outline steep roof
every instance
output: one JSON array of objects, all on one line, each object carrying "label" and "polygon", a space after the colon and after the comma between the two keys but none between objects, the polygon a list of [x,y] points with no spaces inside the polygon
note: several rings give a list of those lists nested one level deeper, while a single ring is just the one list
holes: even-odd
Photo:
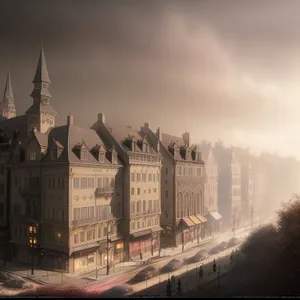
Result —
[{"label": "steep roof", "polygon": [[185,145],[184,139],[182,137],[178,137],[168,134],[162,133],[162,139],[161,141],[163,146],[167,149],[172,143],[173,142],[177,142],[178,146],[180,147]]},{"label": "steep roof", "polygon": [[38,61],[38,63],[35,75],[33,80],[33,84],[34,83],[44,82],[51,83],[50,81],[46,63],[46,61],[44,53],[43,46],[41,46],[40,53]]},{"label": "steep roof", "polygon": [[8,70],[7,77],[7,78],[5,86],[3,98],[3,102],[7,102],[11,104],[14,104],[14,97],[12,88],[10,72]]},{"label": "steep roof", "polygon": [[[132,151],[124,144],[124,140],[128,139],[129,141],[133,138],[139,141],[144,140],[142,139],[146,138],[148,142],[150,147],[149,146],[150,153],[155,154],[157,154],[150,142],[148,140],[146,135],[141,131],[134,128],[130,126],[123,126],[113,127],[108,124],[104,125],[110,130],[111,134],[117,142],[126,152]],[[134,152],[142,152],[142,150],[138,147],[136,147],[136,151]]]}]

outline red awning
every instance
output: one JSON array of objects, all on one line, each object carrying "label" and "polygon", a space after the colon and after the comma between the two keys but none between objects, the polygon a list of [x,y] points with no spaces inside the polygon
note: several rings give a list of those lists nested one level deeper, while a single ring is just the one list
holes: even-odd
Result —
[{"label": "red awning", "polygon": [[195,224],[187,217],[183,217],[182,219],[185,224],[189,227],[195,226]]}]

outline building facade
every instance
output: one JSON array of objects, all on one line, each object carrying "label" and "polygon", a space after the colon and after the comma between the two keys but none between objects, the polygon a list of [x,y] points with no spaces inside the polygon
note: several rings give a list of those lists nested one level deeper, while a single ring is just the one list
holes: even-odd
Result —
[{"label": "building facade", "polygon": [[122,225],[123,234],[125,238],[125,252],[128,260],[138,256],[143,257],[143,253],[149,253],[153,255],[155,251],[160,251],[160,235],[161,229],[160,225],[161,205],[161,192],[160,187],[162,158],[156,146],[151,143],[145,133],[141,130],[135,130],[130,126],[114,128],[107,124],[104,115],[100,113],[97,121],[92,127],[98,134],[104,142],[107,147],[115,147],[124,166],[124,186],[123,184],[124,206],[123,211],[124,221]]},{"label": "building facade", "polygon": [[153,143],[159,147],[163,157],[162,163],[161,184],[162,213],[161,218],[161,224],[164,229],[161,240],[164,247],[181,245],[191,242],[198,242],[204,238],[204,224],[207,220],[203,217],[204,213],[204,162],[198,148],[190,144],[190,134],[186,133],[181,137],[172,136],[167,134],[161,133],[159,128],[155,133],[150,129],[147,123],[142,129]]},{"label": "building facade", "polygon": [[204,215],[207,220],[205,228],[206,235],[210,236],[220,231],[221,223],[222,222],[221,217],[219,213],[218,202],[218,165],[214,156],[211,145],[210,143],[202,142],[198,146],[202,154],[205,164],[204,170],[205,174],[204,197]]},{"label": "building facade", "polygon": [[215,145],[213,152],[218,164],[218,202],[219,212],[222,217],[222,230],[232,230],[233,232],[240,227],[241,223],[241,213],[242,209],[241,200],[241,166],[239,161],[236,157],[234,149],[230,148],[226,148],[221,145]]},{"label": "building facade", "polygon": [[[1,162],[5,161],[5,175],[2,179],[6,188],[5,195],[6,215],[10,217],[6,227],[7,241],[6,247],[10,259],[25,263],[32,262],[53,269],[58,269],[70,272],[76,272],[100,266],[112,265],[122,260],[124,244],[121,232],[123,201],[123,167],[115,150],[106,148],[101,139],[93,129],[77,127],[74,123],[73,116],[69,115],[65,126],[57,126],[55,121],[56,113],[52,106],[51,96],[49,91],[50,81],[47,70],[43,47],[41,48],[37,70],[33,81],[34,87],[32,94],[33,104],[24,115],[15,117],[11,115],[2,119],[0,123],[2,138],[0,146],[1,152]],[[34,238],[31,234],[34,227]]]}]

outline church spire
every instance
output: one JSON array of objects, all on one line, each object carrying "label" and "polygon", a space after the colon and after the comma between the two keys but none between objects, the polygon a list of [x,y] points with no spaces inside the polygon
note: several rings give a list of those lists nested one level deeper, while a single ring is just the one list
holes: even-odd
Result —
[{"label": "church spire", "polygon": [[49,77],[47,68],[46,61],[43,48],[43,46],[41,43],[40,53],[37,67],[35,75],[33,81],[33,83],[40,83],[42,82],[51,83]]},{"label": "church spire", "polygon": [[8,102],[12,104],[14,104],[14,99],[12,87],[11,80],[10,71],[8,71],[7,76],[5,87],[4,91],[3,102]]},{"label": "church spire", "polygon": [[31,92],[31,97],[33,97],[35,102],[40,102],[42,97],[43,99],[51,98],[51,95],[48,89],[51,82],[49,78],[46,62],[43,46],[44,45],[41,45],[39,58],[38,61],[37,67],[33,81],[34,87],[34,89],[32,93]]},{"label": "church spire", "polygon": [[16,111],[14,103],[14,99],[11,81],[10,71],[8,71],[7,76],[6,82],[4,90],[3,98],[3,102],[1,104],[1,115],[7,119],[12,118],[16,116]]}]

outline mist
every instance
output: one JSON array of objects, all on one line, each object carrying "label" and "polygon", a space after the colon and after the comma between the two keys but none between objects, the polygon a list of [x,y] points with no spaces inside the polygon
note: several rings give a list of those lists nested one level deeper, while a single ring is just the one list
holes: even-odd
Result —
[{"label": "mist", "polygon": [[105,112],[107,119],[115,119],[124,124],[139,127],[146,121],[154,127],[160,126],[164,132],[177,135],[187,130],[191,132],[195,141],[207,139],[213,142],[221,138],[226,143],[249,147],[256,153],[263,150],[299,157],[300,144],[297,134],[300,124],[297,112],[300,108],[299,99],[300,60],[298,54],[300,49],[298,12],[300,3],[292,0],[282,1],[272,0],[244,2],[229,0],[224,3],[217,1],[150,1],[137,0],[119,1],[71,1],[27,0],[4,0],[0,14],[0,36],[1,40],[0,57],[0,82],[5,82],[6,71],[10,63],[17,113],[22,115],[32,101],[29,96],[42,35],[49,72],[52,84],[50,88],[53,107],[59,112],[58,123],[64,125],[67,114],[71,111],[78,125],[91,126],[99,111]]}]

